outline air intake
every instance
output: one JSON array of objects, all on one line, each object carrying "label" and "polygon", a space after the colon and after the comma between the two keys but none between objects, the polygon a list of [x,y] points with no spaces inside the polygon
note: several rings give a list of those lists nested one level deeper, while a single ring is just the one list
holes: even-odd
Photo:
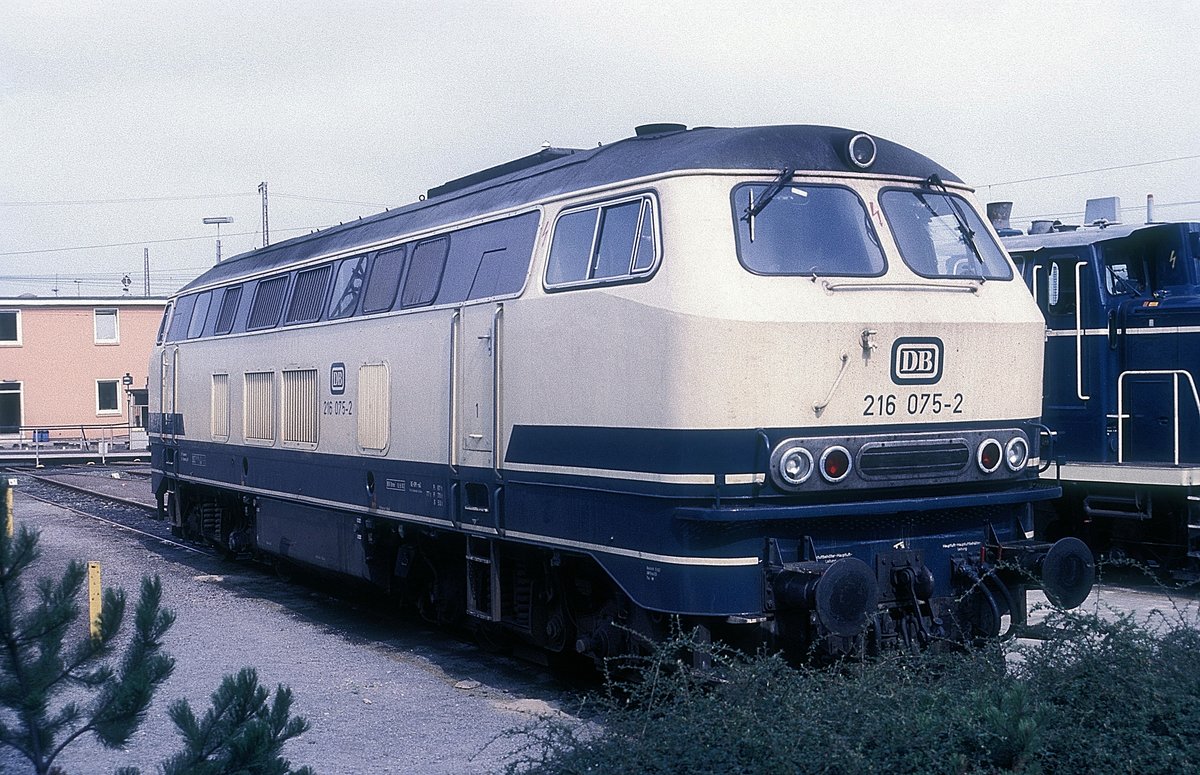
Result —
[{"label": "air intake", "polygon": [[864,445],[859,454],[858,469],[861,476],[868,479],[888,479],[914,477],[937,477],[950,476],[965,470],[971,459],[970,449],[965,440],[958,439],[943,440],[878,442]]}]

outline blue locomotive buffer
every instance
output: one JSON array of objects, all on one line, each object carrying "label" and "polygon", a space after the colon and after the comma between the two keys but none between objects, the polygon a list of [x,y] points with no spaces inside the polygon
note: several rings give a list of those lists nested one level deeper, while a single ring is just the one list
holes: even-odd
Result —
[{"label": "blue locomotive buffer", "polygon": [[[734,644],[772,644],[796,653],[859,653],[992,636],[1026,618],[1026,588],[1041,586],[1062,605],[1078,605],[1092,587],[1092,554],[1077,539],[1033,540],[1033,505],[1060,492],[1038,478],[1042,322],[1020,279],[962,183],[931,160],[886,140],[830,127],[696,128],[656,125],[600,149],[550,149],[437,187],[418,203],[228,259],[179,292],[164,317],[152,363],[152,451],[156,493],[176,532],[236,552],[366,580],[410,603],[433,622],[462,622],[554,652],[604,659],[668,634],[672,616]],[[1023,376],[996,390],[997,359]]]},{"label": "blue locomotive buffer", "polygon": [[1200,569],[1200,384],[1200,222],[1128,224],[1101,222],[1082,228],[1047,225],[1030,235],[1011,236],[1005,242],[1046,319],[1044,421],[1057,432],[1054,444],[1055,464],[1046,474],[1060,479],[1065,498],[1038,510],[1038,534],[1045,536],[1077,535],[1113,559],[1131,557],[1192,579]]}]

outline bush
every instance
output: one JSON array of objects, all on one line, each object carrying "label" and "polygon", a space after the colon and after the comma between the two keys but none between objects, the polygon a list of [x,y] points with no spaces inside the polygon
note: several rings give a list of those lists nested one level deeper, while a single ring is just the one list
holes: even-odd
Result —
[{"label": "bush", "polygon": [[[1200,738],[1193,733],[1200,721],[1200,631],[1186,622],[1161,620],[1140,625],[1127,616],[1054,612],[1049,616],[1050,639],[1032,644],[993,643],[976,650],[946,654],[896,655],[865,663],[844,663],[832,669],[794,668],[774,655],[747,656],[682,635],[661,646],[635,670],[632,679],[609,678],[605,691],[588,699],[597,712],[595,725],[547,719],[520,733],[535,736],[509,767],[509,773],[820,773],[1177,772],[1200,770]],[[712,671],[696,672],[682,654],[712,647]]]}]

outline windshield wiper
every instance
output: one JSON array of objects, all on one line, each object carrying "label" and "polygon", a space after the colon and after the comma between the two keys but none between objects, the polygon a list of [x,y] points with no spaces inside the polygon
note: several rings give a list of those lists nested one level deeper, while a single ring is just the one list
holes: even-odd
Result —
[{"label": "windshield wiper", "polygon": [[[975,232],[970,227],[965,215],[955,197],[951,195],[945,185],[937,174],[932,174],[926,181],[926,185],[931,188],[937,187],[942,189],[943,195],[950,205],[962,240],[968,247],[981,266],[986,266],[985,260],[975,241]],[[918,193],[918,197],[927,208],[937,216],[936,212]],[[982,272],[978,279],[983,282]]]},{"label": "windshield wiper", "polygon": [[748,204],[740,218],[748,223],[750,241],[754,242],[754,220],[757,215],[762,212],[776,195],[791,181],[795,173],[794,169],[784,167],[780,174],[765,190],[758,200],[754,200],[753,187],[749,188]]}]

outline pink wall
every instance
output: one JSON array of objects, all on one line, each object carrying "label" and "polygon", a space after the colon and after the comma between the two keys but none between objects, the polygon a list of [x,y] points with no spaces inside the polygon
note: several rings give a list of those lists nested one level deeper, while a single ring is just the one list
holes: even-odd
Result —
[{"label": "pink wall", "polygon": [[[42,426],[77,424],[124,424],[126,420],[126,397],[123,386],[118,385],[118,412],[114,414],[97,412],[97,380],[120,380],[128,372],[133,378],[133,388],[146,388],[148,362],[154,343],[165,301],[146,306],[123,306],[119,300],[100,299],[69,306],[25,306],[23,300],[0,300],[0,309],[20,309],[21,346],[0,346],[0,380],[17,380],[23,383],[23,425]],[[94,309],[118,309],[119,344],[95,343]]]}]

